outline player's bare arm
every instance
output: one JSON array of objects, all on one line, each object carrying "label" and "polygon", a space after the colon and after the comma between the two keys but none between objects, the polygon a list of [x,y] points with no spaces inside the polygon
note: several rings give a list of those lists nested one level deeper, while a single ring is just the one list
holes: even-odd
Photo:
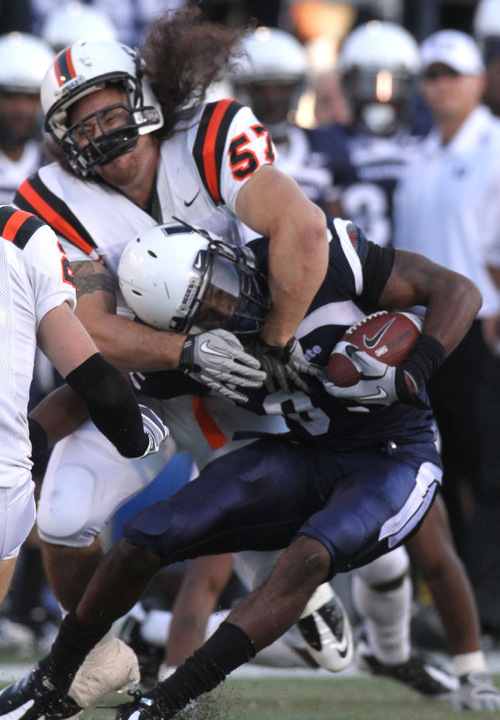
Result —
[{"label": "player's bare arm", "polygon": [[243,222],[260,234],[270,238],[269,263],[269,283],[272,300],[271,312],[262,333],[262,338],[271,345],[284,345],[294,334],[325,276],[328,263],[328,247],[325,215],[318,207],[308,200],[293,180],[272,166],[267,165],[260,168],[242,188],[236,202],[237,214]]},{"label": "player's bare arm", "polygon": [[178,364],[185,336],[157,330],[130,320],[116,314],[116,298],[111,276],[104,264],[94,261],[72,262],[75,285],[77,289],[78,304],[75,313],[90,334],[102,354],[111,362],[124,370],[155,371],[175,368]]},{"label": "player's bare arm", "polygon": [[457,346],[469,328],[481,307],[482,297],[476,285],[462,275],[444,268],[418,254],[397,249],[393,268],[379,301],[380,307],[396,307],[402,309],[418,305],[427,307],[422,332],[438,339],[448,354]]}]

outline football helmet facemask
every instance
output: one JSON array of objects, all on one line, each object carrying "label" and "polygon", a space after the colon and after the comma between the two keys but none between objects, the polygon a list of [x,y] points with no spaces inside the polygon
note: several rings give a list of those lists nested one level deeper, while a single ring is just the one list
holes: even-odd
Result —
[{"label": "football helmet facemask", "polygon": [[339,67],[343,88],[356,120],[366,127],[369,133],[384,136],[393,134],[404,119],[414,88],[420,65],[418,44],[411,34],[400,26],[390,22],[372,21],[353,30],[343,44],[339,56]]},{"label": "football helmet facemask", "polygon": [[[45,128],[64,152],[75,173],[85,176],[96,166],[104,164],[134,149],[139,135],[152,132],[162,127],[163,118],[160,106],[153,94],[144,73],[144,64],[138,52],[121,43],[109,40],[86,41],[80,40],[58,53],[42,81],[41,102],[45,120]],[[71,123],[71,107],[85,96],[109,86],[122,87],[126,96],[126,104],[106,107],[74,124]],[[87,129],[90,125],[99,127],[99,133],[93,132],[91,137]]]},{"label": "football helmet facemask", "polygon": [[247,338],[259,333],[267,318],[270,305],[270,298],[267,280],[258,269],[255,256],[246,246],[231,246],[206,231],[183,225],[168,224],[151,228],[128,244],[122,254],[118,268],[118,278],[121,291],[127,304],[142,321],[157,329],[194,334],[213,329],[226,329],[238,336]]}]

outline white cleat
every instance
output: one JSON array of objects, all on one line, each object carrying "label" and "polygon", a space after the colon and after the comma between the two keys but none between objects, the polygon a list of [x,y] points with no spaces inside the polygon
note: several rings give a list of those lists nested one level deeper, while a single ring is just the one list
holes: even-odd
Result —
[{"label": "white cleat", "polygon": [[319,666],[335,673],[344,670],[352,661],[354,653],[354,646],[351,625],[345,609],[329,583],[325,583],[319,586],[309,601],[297,625],[306,644],[307,652]]}]

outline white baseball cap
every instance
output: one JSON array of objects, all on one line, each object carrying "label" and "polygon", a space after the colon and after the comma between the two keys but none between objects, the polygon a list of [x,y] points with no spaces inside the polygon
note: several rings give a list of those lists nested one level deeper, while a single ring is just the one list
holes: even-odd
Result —
[{"label": "white baseball cap", "polygon": [[420,50],[422,72],[433,63],[442,63],[452,68],[461,74],[482,74],[485,70],[480,50],[472,37],[458,30],[449,29],[436,32],[423,41]]}]

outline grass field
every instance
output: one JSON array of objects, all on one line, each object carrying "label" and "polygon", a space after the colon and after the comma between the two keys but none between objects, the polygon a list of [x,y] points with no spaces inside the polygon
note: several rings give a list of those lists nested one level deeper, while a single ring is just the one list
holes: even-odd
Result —
[{"label": "grass field", "polygon": [[[305,678],[288,675],[284,677],[230,678],[212,693],[204,698],[196,709],[183,712],[177,716],[178,720],[363,720],[458,720],[459,716],[466,720],[491,718],[496,720],[497,714],[481,712],[467,712],[460,715],[452,709],[447,700],[428,701],[390,680],[364,677],[335,677],[330,680],[328,676]],[[103,707],[88,710],[81,716],[82,720],[114,720],[115,712],[113,706],[127,701],[128,697],[122,694],[109,694],[102,701]]]}]

